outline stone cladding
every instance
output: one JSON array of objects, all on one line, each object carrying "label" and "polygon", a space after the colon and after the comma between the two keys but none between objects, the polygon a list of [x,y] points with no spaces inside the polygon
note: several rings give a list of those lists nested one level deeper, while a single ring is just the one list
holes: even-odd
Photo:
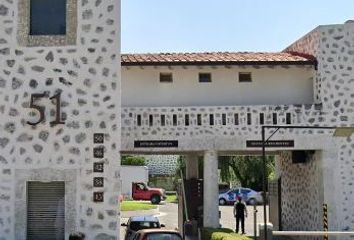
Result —
[{"label": "stone cladding", "polygon": [[[115,0],[78,0],[76,4],[70,4],[68,10],[74,13],[69,15],[77,18],[75,39],[67,42],[52,42],[50,47],[40,39],[35,43],[36,47],[27,47],[25,39],[20,29],[23,24],[22,0],[1,0],[0,5],[0,240],[25,239],[26,229],[23,225],[19,224],[26,215],[26,209],[16,207],[15,203],[22,199],[26,192],[24,181],[63,181],[77,191],[67,192],[65,205],[67,209],[75,209],[76,212],[66,212],[66,223],[72,223],[66,227],[66,240],[70,231],[83,231],[89,239],[118,239],[119,214],[118,207],[119,183],[119,162],[120,138],[120,54],[119,50],[120,2]],[[30,126],[27,121],[37,121],[39,116],[38,112],[30,108],[31,94],[42,93],[51,96],[61,91],[61,118],[66,121],[64,125],[51,126],[49,122],[55,119],[55,100],[51,101],[47,97],[36,100],[35,104],[45,107],[45,121],[35,126]],[[105,137],[105,157],[99,160],[104,163],[105,172],[98,175],[104,178],[104,188],[93,188],[93,177],[98,176],[93,170],[93,162],[98,160],[93,158],[93,133],[103,133]],[[104,191],[104,203],[98,203],[93,201],[93,191]],[[69,175],[64,173],[74,171]]]}]

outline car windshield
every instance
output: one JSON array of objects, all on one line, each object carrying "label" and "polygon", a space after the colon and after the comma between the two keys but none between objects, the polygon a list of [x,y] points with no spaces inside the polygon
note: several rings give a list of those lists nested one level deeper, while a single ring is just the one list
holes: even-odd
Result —
[{"label": "car windshield", "polygon": [[160,226],[158,222],[154,222],[140,221],[142,222],[138,221],[135,221],[130,223],[130,229],[134,231],[137,231],[142,229],[159,228],[160,228]]},{"label": "car windshield", "polygon": [[182,240],[182,239],[178,234],[170,233],[151,233],[146,236],[148,237],[144,239],[148,240]]}]

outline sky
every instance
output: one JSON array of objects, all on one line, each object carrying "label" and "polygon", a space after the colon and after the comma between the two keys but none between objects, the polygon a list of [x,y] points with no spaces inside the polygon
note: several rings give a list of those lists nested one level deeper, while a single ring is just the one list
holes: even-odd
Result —
[{"label": "sky", "polygon": [[281,51],[293,42],[319,25],[336,24],[341,24],[350,19],[354,19],[354,0],[122,0],[122,24],[121,28],[122,40],[122,53],[191,52],[205,52],[226,51],[235,52],[250,51],[254,52],[261,51],[272,52]]}]

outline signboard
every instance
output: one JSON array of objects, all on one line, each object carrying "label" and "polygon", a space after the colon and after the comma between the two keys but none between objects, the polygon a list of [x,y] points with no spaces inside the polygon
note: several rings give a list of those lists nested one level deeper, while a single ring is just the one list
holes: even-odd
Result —
[{"label": "signboard", "polygon": [[[268,147],[279,148],[283,148],[294,147],[294,140],[269,140],[265,143],[265,147],[270,148]],[[260,140],[250,140],[246,141],[246,147],[249,148],[261,148],[262,146],[262,141]]]},{"label": "signboard", "polygon": [[134,141],[134,147],[137,148],[165,148],[178,147],[178,141],[176,140],[153,140],[149,141]]},{"label": "signboard", "polygon": [[94,158],[103,158],[104,156],[104,148],[102,147],[95,147],[93,150],[93,151]]},{"label": "signboard", "polygon": [[93,166],[93,171],[97,173],[100,172],[98,173],[103,173],[104,171],[104,163],[100,162],[95,162]]},{"label": "signboard", "polygon": [[104,202],[104,193],[102,192],[94,192],[93,195],[93,201],[96,202]]},{"label": "signboard", "polygon": [[103,144],[104,142],[104,134],[102,133],[94,133],[94,143],[97,144]]},{"label": "signboard", "polygon": [[93,182],[93,186],[96,187],[104,187],[104,178],[102,177],[94,177]]}]

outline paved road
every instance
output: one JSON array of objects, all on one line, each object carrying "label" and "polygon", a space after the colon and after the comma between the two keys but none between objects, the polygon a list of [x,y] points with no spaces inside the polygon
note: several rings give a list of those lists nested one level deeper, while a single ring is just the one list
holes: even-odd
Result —
[{"label": "paved road", "polygon": [[[159,213],[154,216],[159,217],[161,223],[165,224],[166,228],[173,229],[178,228],[178,205],[173,203],[163,203],[159,205]],[[233,206],[220,206],[219,209],[221,212],[221,217],[220,222],[222,226],[226,228],[235,229],[235,219],[233,216]],[[254,231],[254,224],[253,219],[254,221],[253,212],[254,214],[253,206],[247,206],[249,218],[246,218],[245,227],[246,234],[253,237]],[[263,222],[263,206],[257,206],[257,222]],[[123,239],[125,228],[122,226],[120,230],[121,234],[121,239]],[[137,211],[135,215],[145,215],[144,211]],[[126,222],[128,218],[122,217],[121,222]]]},{"label": "paved road", "polygon": [[[229,228],[235,230],[235,219],[233,215],[233,206],[220,206],[219,209],[221,212],[221,218],[220,222],[222,226],[222,227]],[[254,235],[254,207],[252,206],[247,206],[248,216],[246,219],[245,224],[245,230],[247,235],[252,236]],[[264,217],[263,212],[263,206],[259,205],[256,209],[257,209],[257,224],[264,221],[263,218]],[[267,208],[267,212],[268,214],[268,210]],[[257,233],[258,237],[259,233]]]}]

